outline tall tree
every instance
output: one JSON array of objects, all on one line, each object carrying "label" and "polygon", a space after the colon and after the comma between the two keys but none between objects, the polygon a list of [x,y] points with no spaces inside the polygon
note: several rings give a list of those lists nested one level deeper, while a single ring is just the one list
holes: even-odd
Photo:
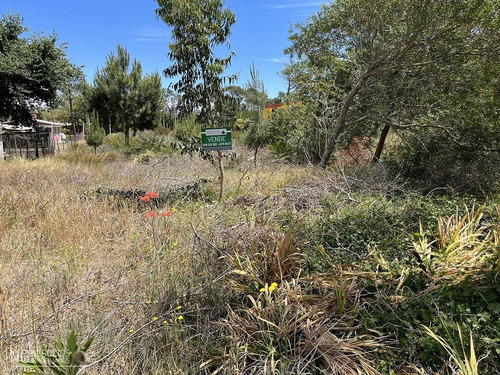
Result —
[{"label": "tall tree", "polygon": [[443,122],[452,112],[457,114],[464,109],[457,104],[460,96],[477,95],[468,87],[491,86],[492,76],[476,74],[486,66],[499,63],[500,41],[499,5],[497,0],[431,0],[423,1],[401,0],[338,0],[323,7],[320,12],[309,19],[306,25],[299,25],[290,38],[293,45],[286,51],[296,59],[294,65],[287,70],[288,76],[296,87],[317,96],[321,104],[318,112],[329,127],[329,134],[320,163],[323,167],[327,165],[341,135],[350,130],[366,128],[370,133],[383,126],[379,148],[383,146],[387,128],[401,131],[425,127],[441,128],[447,132],[453,132],[453,128]]},{"label": "tall tree", "polygon": [[67,102],[69,109],[69,119],[72,126],[74,134],[77,134],[74,103],[76,97],[81,96],[83,97],[83,94],[89,85],[86,82],[82,68],[69,63],[64,71],[66,77],[65,82],[61,91],[63,99]]},{"label": "tall tree", "polygon": [[162,103],[161,99],[162,95],[161,78],[157,72],[143,77],[141,63],[135,59],[131,64],[130,55],[124,47],[117,45],[117,55],[111,54],[107,59],[106,64],[102,69],[98,69],[94,78],[94,83],[89,95],[90,108],[98,112],[101,123],[108,126],[108,132],[119,130],[124,132],[127,145],[129,143],[130,129],[136,130],[151,129],[159,125],[161,115]]},{"label": "tall tree", "polygon": [[[180,80],[173,85],[174,90],[182,94],[179,106],[181,116],[188,116],[198,109],[197,120],[206,126],[212,127],[223,120],[225,103],[228,99],[223,86],[227,84],[231,84],[235,77],[223,76],[224,69],[230,64],[233,53],[221,59],[215,55],[214,49],[221,45],[229,46],[228,38],[230,34],[230,29],[235,21],[234,13],[228,9],[224,9],[224,2],[220,0],[157,0],[159,7],[156,11],[157,15],[172,29],[172,41],[169,45],[170,51],[168,55],[173,64],[164,70],[165,76],[171,78],[181,76]],[[217,151],[220,171],[220,198],[222,197],[224,182],[224,171],[221,151]]]},{"label": "tall tree", "polygon": [[11,118],[16,121],[25,122],[31,121],[30,110],[30,102],[39,101],[50,104],[56,99],[57,91],[62,89],[67,79],[64,73],[70,64],[65,54],[65,45],[57,45],[57,36],[53,34],[47,37],[41,34],[31,34],[27,37],[23,37],[29,29],[23,26],[21,16],[9,14],[0,19],[0,118]]}]

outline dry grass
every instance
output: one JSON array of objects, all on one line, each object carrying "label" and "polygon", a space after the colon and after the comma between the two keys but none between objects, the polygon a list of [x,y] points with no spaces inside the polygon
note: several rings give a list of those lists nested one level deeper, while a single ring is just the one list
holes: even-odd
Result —
[{"label": "dry grass", "polygon": [[[353,200],[352,193],[364,187],[364,181],[338,173],[282,164],[261,153],[258,170],[246,158],[226,170],[226,192],[223,201],[215,201],[218,184],[215,167],[208,162],[185,156],[164,157],[148,164],[137,164],[117,154],[94,155],[80,150],[60,157],[31,161],[17,160],[0,164],[0,356],[0,374],[19,374],[18,361],[29,361],[42,347],[74,330],[82,340],[94,336],[83,374],[272,374],[377,374],[375,355],[389,345],[382,337],[360,336],[355,316],[362,307],[360,296],[369,278],[394,278],[394,284],[405,282],[388,272],[364,272],[354,269],[343,269],[325,258],[331,273],[303,276],[304,252],[282,228],[302,225],[310,216],[321,214],[321,198],[327,191],[335,191],[343,205]],[[110,189],[165,192],[203,179],[210,181],[202,187],[206,200],[178,201],[153,206],[134,199],[111,197],[95,192]],[[450,246],[457,230],[470,227],[464,238],[482,239],[484,229],[479,224],[478,211],[474,211],[462,222],[459,217],[440,222],[442,247]],[[446,259],[453,259],[458,252],[450,247]],[[153,207],[157,213],[157,218],[146,217]],[[498,234],[488,236],[498,247]],[[433,252],[427,241],[424,251]]]},{"label": "dry grass", "polygon": [[[29,360],[42,343],[48,344],[75,328],[81,338],[97,336],[89,352],[89,367],[86,373],[155,373],[155,368],[172,367],[173,360],[166,365],[165,353],[174,351],[161,336],[169,337],[174,330],[178,313],[177,306],[181,305],[188,325],[190,315],[201,315],[196,310],[202,306],[182,306],[197,299],[192,297],[214,278],[203,265],[207,260],[204,255],[195,253],[195,238],[191,224],[204,234],[208,227],[207,222],[238,222],[241,218],[239,209],[229,212],[224,204],[191,204],[174,207],[159,207],[159,212],[175,208],[167,228],[144,219],[141,215],[149,209],[127,201],[116,203],[84,193],[99,188],[135,189],[164,191],[204,178],[212,181],[209,187],[216,189],[215,169],[207,162],[186,157],[166,158],[149,165],[139,165],[114,155],[97,157],[79,152],[75,155],[68,154],[58,158],[50,158],[33,161],[17,160],[0,164],[0,358],[0,374],[18,374],[18,360]],[[291,172],[278,164],[254,170],[244,165],[228,172],[227,193],[229,197],[251,191],[255,196],[272,194],[296,177],[306,175],[298,168]],[[172,368],[170,373],[187,373],[180,363],[178,369]],[[178,363],[188,362],[177,353]],[[140,359],[143,354],[148,360]]]}]

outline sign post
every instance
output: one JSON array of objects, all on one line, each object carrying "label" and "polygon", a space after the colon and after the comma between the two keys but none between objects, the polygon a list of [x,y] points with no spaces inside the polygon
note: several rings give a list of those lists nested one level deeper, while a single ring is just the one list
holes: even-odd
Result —
[{"label": "sign post", "polygon": [[218,128],[201,128],[202,146],[202,151],[217,151],[220,173],[220,184],[219,199],[222,199],[223,195],[224,177],[224,170],[222,152],[224,150],[232,150],[232,145],[231,128],[227,127],[222,127]]},{"label": "sign post", "polygon": [[3,140],[2,136],[3,132],[1,122],[0,125],[0,162],[4,161],[4,155],[3,144]]},{"label": "sign post", "polygon": [[230,150],[232,149],[232,145],[231,128],[227,127],[223,127],[219,128],[202,128],[201,132],[202,142],[202,149],[205,151],[213,151]]}]

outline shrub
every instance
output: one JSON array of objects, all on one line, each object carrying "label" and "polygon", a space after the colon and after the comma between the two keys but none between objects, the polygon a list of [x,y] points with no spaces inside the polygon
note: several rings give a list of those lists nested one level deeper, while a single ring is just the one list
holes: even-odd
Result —
[{"label": "shrub", "polygon": [[456,142],[446,133],[435,131],[418,131],[409,138],[406,143],[387,155],[385,163],[394,173],[398,173],[414,182],[418,186],[431,190],[437,188],[448,188],[453,190],[476,194],[487,194],[499,190],[500,172],[500,154],[497,149],[500,142],[498,134],[486,135],[487,130],[480,126],[471,126],[471,129],[461,131],[460,143]]},{"label": "shrub", "polygon": [[134,145],[132,148],[135,153],[148,153],[159,155],[171,154],[173,151],[171,144],[172,142],[169,136],[157,134],[158,133],[150,131],[146,131],[141,133],[134,139]]},{"label": "shrub", "polygon": [[[129,147],[126,146],[125,137],[124,133],[113,133],[107,135],[104,141],[104,144],[109,146],[114,149],[119,150],[125,150]],[[134,141],[134,138],[130,140],[132,145]]]},{"label": "shrub", "polygon": [[388,196],[382,192],[371,194],[357,193],[352,195],[353,202],[346,203],[338,200],[333,194],[325,197],[326,207],[322,217],[317,221],[313,230],[318,235],[324,248],[339,261],[361,261],[371,248],[375,247],[386,257],[393,259],[408,256],[408,249],[414,234],[419,231],[419,222],[432,229],[436,228],[435,218],[440,215],[450,215],[454,213],[457,205],[464,198],[458,197],[425,197],[414,193],[408,192],[401,196]]},{"label": "shrub", "polygon": [[324,146],[326,134],[325,129],[318,128],[313,116],[311,115],[309,106],[292,106],[281,109],[270,118],[263,122],[257,135],[255,126],[251,126],[248,130],[246,136],[248,145],[259,139],[262,145],[268,145],[272,152],[279,157],[290,161],[299,162],[317,162],[321,159],[321,155]]},{"label": "shrub", "polygon": [[196,121],[194,115],[181,121],[177,122],[174,132],[174,137],[181,141],[184,141],[194,137],[198,138],[201,137],[201,126]]},{"label": "shrub", "polygon": [[91,124],[87,128],[87,132],[85,136],[86,141],[89,146],[94,147],[94,152],[96,153],[97,148],[103,144],[105,136],[106,136],[105,131],[99,124],[99,118],[96,112],[94,111],[91,117]]}]

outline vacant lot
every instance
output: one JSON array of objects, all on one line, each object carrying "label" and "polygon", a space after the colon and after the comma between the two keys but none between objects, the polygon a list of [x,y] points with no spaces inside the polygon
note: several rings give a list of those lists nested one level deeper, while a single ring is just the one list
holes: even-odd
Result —
[{"label": "vacant lot", "polygon": [[[424,327],[428,327],[455,346],[461,359],[470,358],[470,331],[482,374],[498,374],[500,350],[499,209],[494,196],[488,200],[447,194],[425,196],[388,177],[380,167],[343,171],[327,171],[284,164],[266,156],[257,169],[244,156],[228,161],[225,199],[216,202],[218,184],[215,167],[205,160],[175,155],[138,164],[117,153],[94,154],[80,150],[58,157],[32,161],[17,160],[0,164],[0,353],[2,374],[19,374],[19,361],[30,361],[45,348],[57,356],[53,340],[75,330],[80,343],[93,336],[81,374],[186,374],[190,373],[249,374],[377,374],[453,373],[458,366]],[[465,353],[461,350],[458,326],[463,333]]]}]

